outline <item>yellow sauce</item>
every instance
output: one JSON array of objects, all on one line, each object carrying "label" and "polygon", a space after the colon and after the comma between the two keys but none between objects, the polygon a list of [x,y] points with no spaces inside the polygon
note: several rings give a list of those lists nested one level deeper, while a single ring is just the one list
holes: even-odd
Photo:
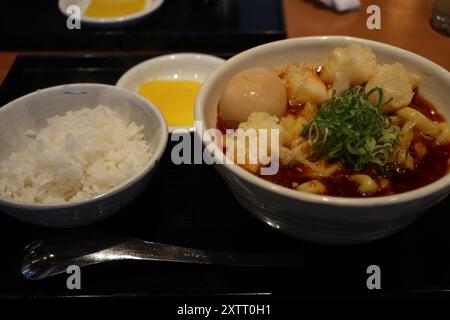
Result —
[{"label": "yellow sauce", "polygon": [[115,17],[124,16],[136,13],[144,9],[146,4],[146,0],[91,0],[85,12],[85,16],[100,18],[110,18]]},{"label": "yellow sauce", "polygon": [[194,122],[194,105],[196,95],[201,85],[200,83],[193,81],[171,80],[151,80],[141,85],[138,90],[139,94],[145,97],[155,104],[162,112],[169,126],[192,126]]}]

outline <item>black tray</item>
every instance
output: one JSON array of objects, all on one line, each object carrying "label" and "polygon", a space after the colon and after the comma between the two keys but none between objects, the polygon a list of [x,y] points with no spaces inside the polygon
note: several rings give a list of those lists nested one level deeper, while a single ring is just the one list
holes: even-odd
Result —
[{"label": "black tray", "polygon": [[[287,237],[256,219],[239,205],[213,167],[205,165],[173,165],[169,160],[171,144],[169,144],[159,171],[141,197],[123,211],[109,219],[88,227],[69,230],[50,229],[32,226],[15,220],[3,214],[0,215],[0,251],[2,255],[0,266],[0,297],[69,297],[90,296],[124,298],[129,297],[195,297],[212,294],[221,297],[232,294],[270,294],[274,296],[317,297],[408,297],[412,296],[447,297],[450,289],[450,263],[448,256],[450,245],[450,197],[429,210],[425,215],[403,231],[389,238],[361,245],[343,246],[325,246],[303,242]],[[115,263],[88,267],[82,270],[82,290],[66,290],[66,274],[51,279],[34,282],[24,280],[17,274],[22,249],[32,240],[47,239],[63,243],[69,241],[74,235],[94,239],[101,234],[128,236],[179,245],[218,250],[263,252],[288,249],[300,252],[304,255],[305,263],[301,269],[281,268],[254,269],[158,263]],[[90,82],[113,83],[131,66],[149,57],[49,57],[19,56],[0,90],[0,105],[26,93],[47,86],[72,82]],[[375,293],[366,289],[367,267],[374,264],[381,268],[381,290]]]},{"label": "black tray", "polygon": [[284,23],[280,0],[166,0],[159,9],[138,24],[117,29],[97,29],[81,24],[81,30],[67,30],[66,25],[66,17],[59,11],[56,0],[48,0],[30,1],[25,4],[14,0],[1,0],[0,5],[0,50],[119,50],[123,51],[138,50],[198,50],[205,48],[243,50],[259,44],[285,38]]}]

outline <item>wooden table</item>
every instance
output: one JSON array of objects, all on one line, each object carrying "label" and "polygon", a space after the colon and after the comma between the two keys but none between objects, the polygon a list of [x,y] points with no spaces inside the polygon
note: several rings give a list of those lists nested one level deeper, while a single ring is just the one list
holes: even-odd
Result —
[{"label": "wooden table", "polygon": [[[347,13],[337,13],[317,4],[315,0],[283,0],[286,26],[288,37],[296,37],[316,35],[348,35],[370,39],[387,43],[415,52],[439,64],[450,71],[450,37],[441,34],[432,29],[429,23],[429,19],[432,11],[432,0],[361,0],[362,4],[361,10]],[[366,12],[368,5],[378,5],[381,9],[381,30],[369,30],[366,26],[366,21],[369,16]],[[0,83],[2,82],[13,62],[18,52],[0,52]]]},{"label": "wooden table", "polygon": [[[284,0],[284,12],[288,37],[295,37],[317,35],[346,35],[370,39],[394,45],[416,53],[433,61],[450,71],[450,37],[437,32],[430,26],[429,20],[432,12],[433,0],[361,0],[361,11],[351,12],[338,14],[320,5],[317,5],[315,0]],[[366,22],[369,15],[365,11],[369,5],[378,5],[381,10],[381,30],[369,30],[366,26]]]}]

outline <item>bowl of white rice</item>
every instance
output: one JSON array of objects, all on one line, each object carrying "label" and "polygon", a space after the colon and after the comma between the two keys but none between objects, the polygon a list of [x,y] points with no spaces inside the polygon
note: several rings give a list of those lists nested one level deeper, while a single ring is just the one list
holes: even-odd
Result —
[{"label": "bowl of white rice", "polygon": [[166,147],[168,136],[167,125],[161,113],[152,103],[138,95],[110,85],[94,84],[68,84],[36,91],[15,100],[0,108],[0,211],[26,222],[44,226],[59,227],[72,227],[86,225],[105,218],[117,212],[136,198],[149,182]]}]

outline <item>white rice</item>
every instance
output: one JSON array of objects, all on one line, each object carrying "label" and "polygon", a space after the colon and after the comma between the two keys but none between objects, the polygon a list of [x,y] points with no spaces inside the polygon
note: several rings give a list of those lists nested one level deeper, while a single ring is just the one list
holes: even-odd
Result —
[{"label": "white rice", "polygon": [[59,203],[77,200],[89,199],[114,187],[138,173],[147,163],[151,155],[151,150],[142,133],[143,126],[138,126],[133,122],[127,123],[108,107],[100,105],[93,109],[86,108],[78,111],[69,111],[65,115],[52,117],[47,120],[48,126],[37,132],[28,129],[24,134],[30,139],[29,145],[19,152],[12,153],[8,159],[0,162],[0,196],[4,198],[40,203]]}]

